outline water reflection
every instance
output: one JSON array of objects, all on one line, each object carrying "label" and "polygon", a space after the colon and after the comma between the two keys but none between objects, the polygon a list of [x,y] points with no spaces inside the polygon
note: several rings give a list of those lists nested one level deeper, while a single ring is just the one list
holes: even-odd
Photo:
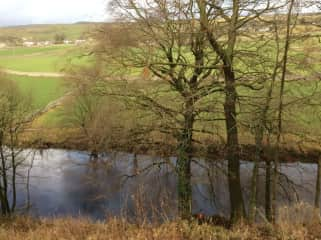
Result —
[{"label": "water reflection", "polygon": [[[107,154],[94,161],[89,161],[89,156],[86,152],[57,150],[50,149],[41,153],[37,152],[33,158],[33,167],[30,173],[30,199],[32,206],[30,210],[31,214],[38,216],[85,215],[97,219],[102,219],[108,216],[114,216],[125,215],[129,217],[144,215],[148,217],[159,216],[171,218],[176,215],[176,179],[174,170],[175,158],[165,160],[160,158],[122,153]],[[226,166],[224,161],[210,164],[201,160],[200,164],[194,163],[192,167],[193,171],[193,211],[198,212],[203,212],[207,214],[220,214],[227,215],[229,211],[229,201],[227,189],[227,181],[225,176]],[[313,203],[314,195],[314,187],[317,165],[313,164],[294,163],[292,164],[282,165],[281,172],[280,204],[288,204],[288,200],[294,200],[299,199]],[[252,163],[242,162],[241,168],[242,174],[241,178],[245,199],[248,199],[252,172]],[[264,197],[264,163],[262,163],[259,182],[259,202],[263,207]],[[22,206],[26,201],[26,195],[20,194],[19,202]],[[161,165],[156,164],[165,161],[171,164]],[[25,186],[20,185],[22,192]],[[149,169],[151,165],[155,166]]]}]

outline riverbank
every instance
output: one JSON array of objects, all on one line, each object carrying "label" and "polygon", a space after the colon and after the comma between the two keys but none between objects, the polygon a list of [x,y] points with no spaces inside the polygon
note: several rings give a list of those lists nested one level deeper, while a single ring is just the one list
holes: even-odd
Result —
[{"label": "riverbank", "polygon": [[200,225],[196,222],[190,223],[186,221],[174,221],[157,224],[144,223],[140,224],[132,224],[122,219],[111,219],[101,222],[95,222],[81,217],[77,218],[36,219],[25,217],[17,217],[12,219],[0,220],[0,240],[33,240],[37,239],[48,240],[60,239],[95,240],[102,240],[104,239],[117,240],[129,239],[134,240],[200,240],[232,239],[271,240],[269,239],[296,240],[321,239],[321,229],[320,218],[315,215],[304,215],[307,211],[299,211],[294,218],[286,215],[282,216],[279,220],[279,224],[273,226],[269,224],[248,225],[244,224],[239,224],[230,229],[206,224]]},{"label": "riverbank", "polygon": [[[70,150],[91,151],[87,138],[83,135],[79,129],[64,127],[62,128],[47,128],[29,129],[26,131],[21,139],[21,144],[26,148],[49,149],[49,148]],[[151,145],[150,142],[141,142],[137,143],[133,142],[126,143],[123,139],[114,139],[114,141],[110,141],[108,145],[104,146],[110,151],[119,152],[125,152],[155,156],[167,157],[176,155],[175,142],[173,141],[155,141],[162,144]],[[282,145],[279,154],[280,162],[285,163],[303,162],[304,163],[317,163],[321,155],[321,150],[317,147],[298,147],[298,145]],[[215,142],[217,141],[207,139],[206,144],[200,145],[195,145],[194,149],[195,157],[198,158],[204,158],[212,160],[220,160],[224,159],[225,150],[225,146],[223,142]],[[252,142],[240,143],[240,156],[243,161],[254,161],[256,157],[256,147]],[[260,156],[262,161],[273,161],[274,159],[276,148],[271,146],[264,144],[261,155]]]}]

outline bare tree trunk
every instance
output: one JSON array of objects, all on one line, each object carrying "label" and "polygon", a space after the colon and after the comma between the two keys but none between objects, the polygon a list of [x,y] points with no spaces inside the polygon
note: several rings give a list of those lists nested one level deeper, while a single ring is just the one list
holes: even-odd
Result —
[{"label": "bare tree trunk", "polygon": [[253,168],[251,184],[251,195],[249,211],[249,222],[252,223],[255,221],[257,208],[257,196],[258,174],[258,162],[259,161],[255,160]]},{"label": "bare tree trunk", "polygon": [[231,214],[231,222],[237,222],[246,216],[242,192],[240,177],[239,143],[238,138],[238,131],[236,113],[236,108],[237,94],[235,86],[235,74],[233,68],[233,56],[237,35],[237,30],[240,4],[239,0],[233,0],[232,14],[229,21],[227,41],[227,46],[224,47],[218,42],[211,29],[207,14],[206,1],[200,0],[197,2],[200,12],[200,19],[202,27],[207,34],[207,37],[211,46],[214,51],[220,58],[223,64],[223,68],[225,83],[225,98],[224,109],[226,128],[227,139],[226,152],[226,158],[228,162],[228,181],[230,198]]},{"label": "bare tree trunk", "polygon": [[139,167],[138,162],[137,155],[138,154],[134,153],[133,160],[133,174],[136,175],[139,173]]},{"label": "bare tree trunk", "polygon": [[321,158],[319,158],[317,168],[317,174],[316,183],[315,198],[314,205],[316,209],[319,209],[320,207],[320,195],[321,179]]},{"label": "bare tree trunk", "polygon": [[3,186],[2,191],[2,207],[4,211],[3,210],[3,215],[7,215],[10,214],[10,206],[8,196],[8,186],[7,171],[7,167],[6,160],[4,154],[2,143],[0,143],[0,149],[1,163],[1,167],[2,173],[1,171],[2,178],[2,182]]},{"label": "bare tree trunk", "polygon": [[26,205],[26,209],[29,211],[31,207],[31,202],[30,187],[30,183],[31,171],[33,167],[35,155],[34,157],[34,154],[31,160],[30,166],[28,168],[27,175],[26,190],[27,194]]},{"label": "bare tree trunk", "polygon": [[16,183],[17,165],[15,153],[14,146],[15,146],[14,135],[15,134],[13,130],[10,130],[10,138],[11,144],[10,148],[11,154],[12,172],[12,199],[11,208],[11,212],[15,212],[14,211],[16,207],[17,197]]},{"label": "bare tree trunk", "polygon": [[[264,130],[267,123],[267,118],[270,107],[273,92],[278,68],[278,63],[279,55],[277,52],[277,55],[275,61],[275,65],[272,77],[272,81],[267,93],[266,103],[262,112],[262,116],[260,118],[258,128],[258,132],[256,135],[256,147],[257,161],[264,160],[265,162],[265,213],[266,217],[270,223],[272,221],[271,196],[271,164],[270,159],[263,156],[263,146]],[[268,137],[268,144],[266,145],[270,146],[269,139],[269,135]],[[277,51],[278,53],[279,51],[279,47],[277,47]]]},{"label": "bare tree trunk", "polygon": [[262,144],[263,132],[259,130],[260,132],[257,134],[256,139],[256,148],[254,164],[252,173],[251,188],[250,206],[249,209],[249,220],[252,224],[255,220],[257,208],[257,202],[258,192],[257,188],[259,179],[259,163],[261,159],[262,148]]},{"label": "bare tree trunk", "polygon": [[[262,148],[263,144],[264,130],[266,126],[267,122],[267,118],[273,96],[273,92],[275,87],[275,83],[278,72],[279,67],[280,47],[280,39],[279,37],[277,21],[273,21],[275,37],[276,49],[276,54],[275,58],[271,84],[268,90],[267,95],[266,102],[262,114],[260,121],[259,128],[259,138],[258,143]],[[264,157],[265,165],[265,215],[268,221],[272,223],[272,213],[271,192],[271,183],[272,175],[271,177],[272,168],[270,158]],[[267,144],[269,150],[270,148],[270,135],[267,136],[268,144]]]},{"label": "bare tree trunk", "polygon": [[192,213],[192,196],[191,175],[191,171],[192,149],[192,139],[193,133],[194,117],[192,109],[193,107],[193,103],[191,99],[186,101],[186,106],[187,110],[184,116],[184,127],[180,141],[178,152],[177,170],[178,174],[178,208],[181,219],[189,219]]},{"label": "bare tree trunk", "polygon": [[292,13],[294,6],[295,0],[291,0],[290,3],[288,13],[287,12],[286,33],[285,44],[282,65],[282,70],[280,92],[279,96],[278,119],[277,139],[275,156],[274,161],[273,187],[272,196],[272,222],[275,222],[276,214],[277,189],[278,179],[279,157],[280,148],[281,136],[283,129],[283,124],[282,126],[283,120],[284,100],[285,82],[286,74],[287,70],[288,56],[290,46],[291,34],[291,27]]},{"label": "bare tree trunk", "polygon": [[4,193],[4,189],[2,185],[2,183],[0,180],[0,197],[1,213],[2,215],[6,215],[7,211],[7,204],[6,199]]},{"label": "bare tree trunk", "polygon": [[271,170],[272,172],[271,165],[271,161],[268,159],[266,159],[265,162],[265,200],[265,214],[268,221],[271,222],[272,220],[272,214],[271,197]]},{"label": "bare tree trunk", "polygon": [[244,204],[241,185],[240,174],[239,148],[238,135],[238,131],[236,117],[236,91],[234,83],[235,79],[233,71],[229,71],[228,69],[225,69],[226,88],[225,89],[226,93],[224,109],[226,122],[227,142],[226,152],[227,152],[226,156],[228,163],[228,181],[230,197],[231,215],[231,221],[235,222],[241,219],[246,215],[245,212]]}]

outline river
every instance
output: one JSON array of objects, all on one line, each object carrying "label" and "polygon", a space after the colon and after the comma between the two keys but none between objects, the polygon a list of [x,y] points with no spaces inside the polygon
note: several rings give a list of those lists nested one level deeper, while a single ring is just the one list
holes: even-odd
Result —
[{"label": "river", "polygon": [[[31,215],[44,217],[53,216],[85,216],[95,219],[103,219],[109,216],[144,217],[149,218],[153,217],[165,219],[176,217],[176,179],[174,170],[175,158],[164,159],[142,155],[136,157],[132,154],[124,153],[103,154],[98,161],[91,161],[87,152],[51,149],[42,151],[25,150],[24,155],[27,159],[24,167],[20,171],[18,199],[18,205],[22,212],[28,211]],[[218,214],[227,215],[229,211],[229,201],[227,189],[226,170],[226,165],[225,161],[213,163],[211,167],[204,161],[196,161],[192,164],[193,200],[193,211],[208,214]],[[290,163],[282,165],[281,170],[284,175],[281,179],[282,188],[280,188],[279,199],[279,205],[289,204],[296,200],[313,203],[317,164]],[[241,166],[241,176],[245,199],[248,199],[251,175],[252,163],[244,161]],[[259,186],[259,200],[262,205],[264,197],[264,172],[261,168]],[[28,188],[26,175],[30,175]],[[26,205],[30,206],[27,211]]]}]

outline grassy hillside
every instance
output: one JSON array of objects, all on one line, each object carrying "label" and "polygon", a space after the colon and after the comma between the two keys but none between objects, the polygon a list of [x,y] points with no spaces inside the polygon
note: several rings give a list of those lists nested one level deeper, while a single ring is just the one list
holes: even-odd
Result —
[{"label": "grassy hillside", "polygon": [[[54,45],[45,47],[15,47],[4,49],[0,49],[0,68],[14,71],[40,73],[61,72],[71,64],[75,65],[91,63],[89,57],[82,57],[84,51],[82,46],[68,45]],[[56,34],[64,34],[68,40],[85,39],[89,37],[89,33],[94,29],[99,26],[99,23],[79,23],[75,24],[63,24],[41,25],[32,25],[9,27],[4,27],[0,28],[0,41],[14,40],[21,41],[23,38],[34,41],[53,41]],[[67,90],[63,83],[63,78],[44,77],[8,75],[9,78],[15,81],[24,93],[31,96],[34,109],[44,108],[48,103],[57,99],[63,96]],[[43,117],[55,121],[50,117]],[[51,115],[56,112],[50,112]]]},{"label": "grassy hillside", "polygon": [[[32,106],[34,110],[44,108],[49,103],[60,98],[68,91],[64,85],[62,77],[48,77],[53,73],[58,73],[69,67],[71,65],[83,65],[91,63],[91,57],[82,57],[84,50],[81,46],[67,45],[52,45],[54,46],[42,47],[33,47],[29,48],[21,47],[17,47],[9,49],[0,49],[0,68],[7,70],[17,71],[26,76],[14,75],[8,75],[8,78],[14,80],[25,94],[32,97]],[[55,124],[58,120],[56,109],[45,114],[38,123],[45,124],[46,126],[51,123]],[[47,77],[37,77],[38,73],[40,76],[43,72]],[[28,75],[30,73],[33,75]]]},{"label": "grassy hillside", "polygon": [[92,29],[99,25],[99,23],[78,23],[76,24],[60,24],[28,25],[24,26],[6,27],[0,28],[0,38],[12,37],[32,39],[32,40],[37,41],[53,40],[56,33],[61,33],[65,34],[66,38],[70,40],[73,40],[81,38],[85,38]]},{"label": "grassy hillside", "polygon": [[81,57],[82,53],[80,48],[72,45],[53,45],[55,46],[43,47],[36,47],[28,48],[20,47],[9,49],[0,49],[0,67],[7,69],[19,71],[30,72],[59,72],[70,63],[75,64],[83,64],[87,63],[89,58]]},{"label": "grassy hillside", "polygon": [[63,84],[63,80],[58,78],[39,77],[17,76],[11,76],[10,79],[14,80],[26,95],[30,95],[33,101],[33,108],[37,109],[45,107],[48,103],[62,96],[65,92],[65,88]]}]

